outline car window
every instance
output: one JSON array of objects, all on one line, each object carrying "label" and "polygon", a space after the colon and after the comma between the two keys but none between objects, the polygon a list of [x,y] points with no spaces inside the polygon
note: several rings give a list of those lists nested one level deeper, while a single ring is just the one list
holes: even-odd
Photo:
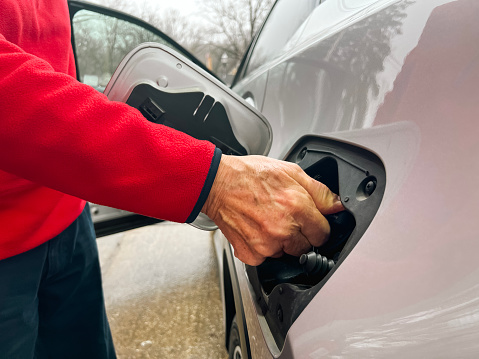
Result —
[{"label": "car window", "polygon": [[287,44],[313,10],[321,2],[318,0],[278,0],[266,21],[262,30],[256,42],[248,64],[246,68],[245,75],[249,74],[263,64],[276,58],[282,54],[287,50]]},{"label": "car window", "polygon": [[167,45],[180,52],[182,51],[161,37],[145,28],[133,23],[114,17],[87,10],[79,10],[73,17],[72,24],[75,41],[75,46],[77,61],[78,74],[80,81],[91,86],[100,91],[104,90],[113,73],[123,58],[135,47],[144,42],[155,42]]}]

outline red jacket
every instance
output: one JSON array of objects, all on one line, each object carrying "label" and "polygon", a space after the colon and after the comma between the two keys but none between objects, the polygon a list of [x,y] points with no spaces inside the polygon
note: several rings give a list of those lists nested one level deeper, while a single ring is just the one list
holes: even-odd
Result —
[{"label": "red jacket", "polygon": [[153,217],[182,222],[193,220],[199,212],[208,194],[215,176],[221,154],[211,143],[197,140],[175,130],[146,121],[138,111],[124,104],[112,102],[92,88],[76,81],[73,52],[71,48],[69,14],[66,0],[2,0],[0,20],[0,260],[36,247],[60,233],[79,215],[85,204],[84,200],[127,210]]}]

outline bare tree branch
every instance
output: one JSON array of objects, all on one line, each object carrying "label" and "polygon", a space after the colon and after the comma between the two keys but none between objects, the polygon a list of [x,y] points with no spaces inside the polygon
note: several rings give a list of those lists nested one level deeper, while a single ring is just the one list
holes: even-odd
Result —
[{"label": "bare tree branch", "polygon": [[215,61],[213,61],[213,70],[217,72],[222,65],[220,59],[223,53],[226,53],[231,61],[228,62],[227,69],[222,69],[229,72],[232,68],[236,68],[246,51],[248,46],[259,29],[274,1],[272,0],[202,0],[201,8],[206,20],[211,24],[207,31],[212,35],[209,39],[209,43],[210,55],[215,57]]},{"label": "bare tree branch", "polygon": [[[178,10],[169,8],[160,8],[157,3],[146,0],[134,2],[127,0],[90,0],[105,6],[131,14],[140,18],[161,30],[208,65],[216,72],[220,71],[229,72],[237,67],[249,44],[261,25],[274,0],[201,0],[200,4],[201,14],[206,22],[198,22],[185,17]],[[225,67],[221,62],[221,56],[226,53],[229,60]],[[114,36],[107,42],[111,47],[115,44],[115,34],[110,34]]]}]

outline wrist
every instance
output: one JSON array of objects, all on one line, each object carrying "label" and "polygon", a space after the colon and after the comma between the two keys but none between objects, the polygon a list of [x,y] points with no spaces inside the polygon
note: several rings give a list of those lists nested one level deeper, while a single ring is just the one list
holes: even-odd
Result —
[{"label": "wrist", "polygon": [[228,177],[231,176],[233,165],[236,159],[235,156],[227,155],[222,155],[218,169],[212,186],[208,196],[202,208],[201,212],[206,214],[209,218],[215,221],[220,203],[221,203],[224,196],[225,186],[228,182]]}]

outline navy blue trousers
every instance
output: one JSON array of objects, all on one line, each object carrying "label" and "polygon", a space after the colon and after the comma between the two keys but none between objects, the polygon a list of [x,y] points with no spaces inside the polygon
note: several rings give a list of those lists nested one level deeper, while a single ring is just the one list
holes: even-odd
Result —
[{"label": "navy blue trousers", "polygon": [[39,359],[48,358],[69,359],[116,358],[110,330],[105,311],[97,246],[88,204],[81,215],[61,234],[40,246],[22,254],[0,261],[0,358]]}]

